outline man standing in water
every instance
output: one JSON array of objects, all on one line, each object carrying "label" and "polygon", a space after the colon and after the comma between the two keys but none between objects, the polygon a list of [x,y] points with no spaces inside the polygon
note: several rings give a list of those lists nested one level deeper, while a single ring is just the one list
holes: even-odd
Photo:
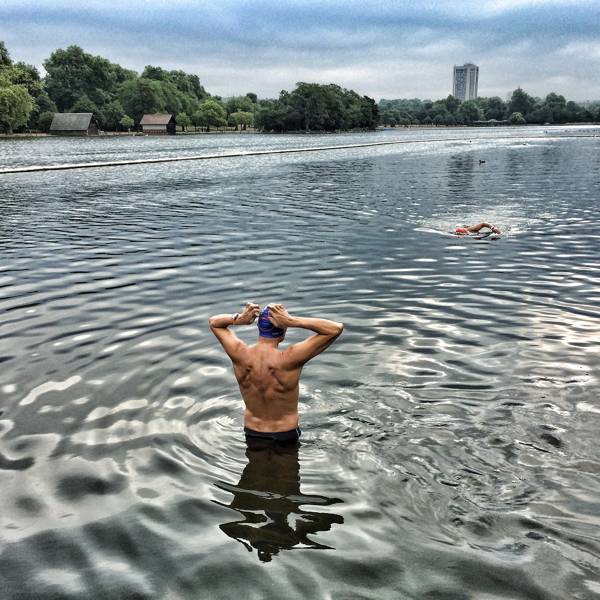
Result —
[{"label": "man standing in water", "polygon": [[[284,442],[297,440],[300,436],[298,406],[300,376],[304,364],[328,348],[343,331],[343,324],[320,318],[310,318],[291,316],[282,304],[271,304],[261,311],[259,305],[247,302],[242,312],[234,315],[223,314],[214,316],[209,319],[210,328],[232,361],[235,375],[245,404],[244,429],[247,438],[264,438]],[[232,325],[249,325],[258,317],[258,338],[257,344],[248,346],[228,328]],[[315,333],[303,341],[289,346],[282,351],[278,348],[290,326],[310,330]]]}]

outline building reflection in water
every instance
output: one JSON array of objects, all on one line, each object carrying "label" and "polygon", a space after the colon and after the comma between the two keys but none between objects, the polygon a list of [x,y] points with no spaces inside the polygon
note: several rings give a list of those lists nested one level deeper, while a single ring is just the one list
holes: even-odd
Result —
[{"label": "building reflection in water", "polygon": [[461,153],[461,154],[450,156],[447,165],[447,181],[448,191],[462,203],[472,203],[472,199],[468,196],[473,187],[473,179],[475,171],[475,159],[472,153]]},{"label": "building reflection in water", "polygon": [[343,500],[315,495],[304,495],[300,489],[300,468],[298,454],[301,443],[282,444],[261,439],[248,439],[246,453],[248,461],[237,486],[222,482],[214,484],[220,489],[234,494],[230,504],[219,504],[236,510],[242,515],[242,519],[220,525],[220,529],[230,537],[240,542],[250,551],[256,549],[260,560],[267,563],[282,550],[302,549],[334,549],[310,539],[309,535],[331,530],[332,524],[343,524],[343,517],[337,514],[302,509],[303,505],[313,505],[330,506]]}]

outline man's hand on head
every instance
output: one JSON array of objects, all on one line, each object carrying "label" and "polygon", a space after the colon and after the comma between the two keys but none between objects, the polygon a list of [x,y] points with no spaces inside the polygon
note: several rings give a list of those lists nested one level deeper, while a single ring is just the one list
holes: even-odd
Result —
[{"label": "man's hand on head", "polygon": [[292,318],[291,316],[282,304],[268,304],[269,312],[269,320],[277,327],[282,328],[286,328],[292,325]]},{"label": "man's hand on head", "polygon": [[235,320],[235,324],[244,325],[248,325],[252,324],[259,315],[260,311],[259,304],[247,302],[244,307],[243,311],[239,314]]}]

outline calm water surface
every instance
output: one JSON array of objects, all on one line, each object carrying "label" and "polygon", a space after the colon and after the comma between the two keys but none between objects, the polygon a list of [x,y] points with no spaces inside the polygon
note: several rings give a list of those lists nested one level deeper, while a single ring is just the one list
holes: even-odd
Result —
[{"label": "calm water surface", "polygon": [[[599,315],[600,311],[599,137],[598,129],[524,129],[420,131],[334,136],[213,136],[156,138],[3,140],[0,144],[0,167],[406,139],[423,143],[337,151],[0,177],[0,598],[322,598],[583,599],[600,597]],[[241,403],[228,360],[206,327],[209,314],[236,311],[244,301],[285,303],[292,313],[343,320],[347,330],[331,349],[305,367],[301,390],[302,441],[298,449],[248,449],[243,439]],[[458,239],[449,233],[456,225],[489,220],[505,232],[501,239]],[[256,337],[253,327],[238,330],[249,343]],[[303,331],[289,331],[289,342],[301,340]],[[464,141],[428,141],[445,137]]]}]

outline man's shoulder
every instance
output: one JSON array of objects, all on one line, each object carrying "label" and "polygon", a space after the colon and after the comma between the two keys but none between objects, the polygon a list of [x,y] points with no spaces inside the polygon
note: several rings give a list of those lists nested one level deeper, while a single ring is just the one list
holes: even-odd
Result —
[{"label": "man's shoulder", "polygon": [[282,368],[288,368],[292,365],[296,363],[296,354],[297,350],[296,348],[296,344],[291,344],[282,350],[278,350],[278,360]]}]

